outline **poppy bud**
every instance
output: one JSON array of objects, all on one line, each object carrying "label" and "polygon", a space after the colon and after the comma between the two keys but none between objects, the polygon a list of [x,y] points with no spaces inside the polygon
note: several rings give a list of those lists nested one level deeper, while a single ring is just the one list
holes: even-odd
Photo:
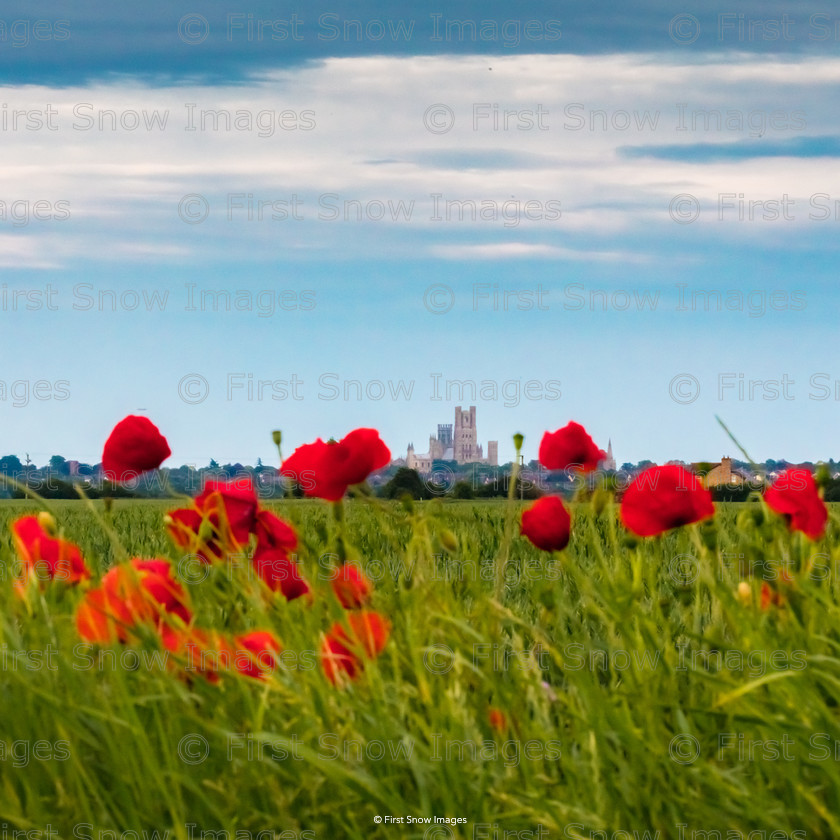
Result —
[{"label": "poppy bud", "polygon": [[515,447],[517,452],[521,450],[524,440],[524,436],[520,433],[516,433],[513,437]]},{"label": "poppy bud", "polygon": [[828,467],[825,463],[820,463],[814,475],[815,480],[817,487],[823,489],[827,486],[831,479],[831,476]]},{"label": "poppy bud", "polygon": [[282,438],[282,434],[281,430],[274,430],[272,433],[272,439],[274,444],[279,447],[281,444]]},{"label": "poppy bud", "polygon": [[401,495],[399,499],[403,507],[407,513],[412,514],[414,513],[414,501],[411,495],[407,491]]},{"label": "poppy bud", "polygon": [[739,601],[746,606],[750,605],[752,598],[752,591],[749,583],[745,581],[741,581],[738,586],[737,591],[737,596]]},{"label": "poppy bud", "polygon": [[598,516],[603,512],[611,498],[611,493],[603,487],[600,487],[595,490],[592,496],[592,505],[595,515]]},{"label": "poppy bud", "polygon": [[37,514],[38,522],[44,531],[49,535],[53,537],[57,536],[58,531],[57,528],[57,524],[53,516],[48,512],[42,511]]},{"label": "poppy bud", "polygon": [[458,543],[457,538],[451,530],[444,528],[439,531],[438,535],[440,542],[444,549],[451,553],[455,552],[458,548]]},{"label": "poppy bud", "polygon": [[212,541],[215,536],[215,531],[211,522],[205,519],[202,522],[199,529],[198,536],[200,541],[206,543]]}]

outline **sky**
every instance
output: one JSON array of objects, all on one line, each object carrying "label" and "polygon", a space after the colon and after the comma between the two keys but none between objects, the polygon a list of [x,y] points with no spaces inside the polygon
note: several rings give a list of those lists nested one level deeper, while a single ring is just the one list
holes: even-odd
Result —
[{"label": "sky", "polygon": [[210,461],[278,464],[270,431],[282,429],[284,453],[317,437],[340,437],[359,425],[376,427],[397,458],[411,440],[420,453],[439,423],[452,423],[455,406],[477,405],[478,441],[498,440],[501,461],[513,457],[512,434],[523,432],[525,460],[535,457],[541,435],[576,419],[604,449],[611,439],[617,461],[715,460],[738,453],[715,419],[720,415],[754,458],[797,461],[839,458],[840,356],[836,351],[840,209],[840,15],[827,3],[668,4],[526,3],[373,4],[178,3],[10,2],[0,12],[0,343],[0,452],[43,463],[53,454],[96,463],[111,427],[128,413],[146,413],[169,439],[172,466]]}]

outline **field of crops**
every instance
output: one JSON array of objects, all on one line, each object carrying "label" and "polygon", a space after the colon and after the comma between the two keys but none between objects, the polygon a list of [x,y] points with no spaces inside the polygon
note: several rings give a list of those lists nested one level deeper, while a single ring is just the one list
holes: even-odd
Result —
[{"label": "field of crops", "polygon": [[[0,507],[3,584],[0,713],[0,821],[7,832],[50,828],[60,837],[242,837],[350,838],[725,837],[840,837],[840,649],[838,598],[835,513],[823,540],[811,542],[769,518],[759,505],[719,506],[713,524],[691,525],[650,540],[633,539],[618,523],[615,504],[573,506],[572,542],[564,553],[540,552],[518,534],[517,504],[345,502],[345,550],[374,583],[373,606],[393,623],[387,647],[351,684],[339,689],[326,679],[317,654],[324,631],[343,611],[329,595],[335,522],[329,505],[309,499],[269,505],[298,530],[298,556],[315,598],[264,598],[246,562],[204,565],[178,552],[161,525],[172,503],[117,501],[111,510],[74,501],[49,505],[64,535],[80,546],[95,579],[111,564],[128,556],[170,557],[189,593],[199,622],[233,632],[271,628],[283,642],[280,667],[265,681],[227,674],[217,683],[174,676],[155,637],[131,646],[95,646],[81,641],[72,616],[80,591],[55,584],[27,601],[14,596],[9,522],[38,505],[11,501]],[[760,574],[771,581],[762,600]],[[789,571],[784,588],[776,561]]]}]

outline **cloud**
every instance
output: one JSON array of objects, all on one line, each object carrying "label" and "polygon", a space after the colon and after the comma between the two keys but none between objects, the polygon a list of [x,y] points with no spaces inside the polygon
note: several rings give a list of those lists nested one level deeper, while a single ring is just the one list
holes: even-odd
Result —
[{"label": "cloud", "polygon": [[651,158],[702,164],[710,162],[729,161],[735,162],[752,159],[785,157],[802,158],[840,158],[840,137],[800,137],[783,140],[769,141],[744,140],[727,143],[701,143],[678,145],[644,146],[622,146],[617,152],[628,159]]},{"label": "cloud", "polygon": [[447,259],[464,260],[529,259],[581,260],[615,262],[617,261],[639,263],[650,261],[648,257],[634,253],[611,251],[588,251],[536,243],[514,242],[499,242],[486,244],[444,245],[433,246],[430,251],[433,255]]},{"label": "cloud", "polygon": [[[13,258],[88,265],[123,258],[157,265],[169,258],[173,265],[244,265],[323,261],[385,260],[428,257],[463,261],[458,248],[464,242],[487,246],[515,237],[535,259],[576,258],[575,254],[654,254],[680,248],[683,237],[695,243],[744,231],[710,227],[708,211],[694,227],[677,227],[668,212],[672,197],[688,192],[710,209],[721,193],[733,192],[731,159],[740,161],[738,190],[747,198],[766,199],[783,192],[802,199],[826,189],[824,153],[836,154],[840,109],[825,106],[837,97],[840,59],[808,59],[790,68],[788,84],[769,92],[761,74],[777,74],[779,58],[742,57],[743,64],[707,63],[700,74],[693,63],[653,55],[509,55],[493,61],[493,72],[476,56],[340,58],[274,71],[262,81],[210,88],[189,83],[159,88],[127,81],[63,88],[33,86],[7,90],[1,115],[5,157],[0,163],[5,201],[68,201],[71,218],[60,222],[31,220],[26,235],[61,234],[64,244],[46,257],[19,253]],[[758,226],[750,234],[781,244],[797,225]],[[445,104],[452,121],[445,131],[425,123],[429,108]],[[740,122],[716,125],[712,111],[741,116]],[[0,218],[0,233],[18,235],[10,221]],[[754,116],[766,116],[761,138]],[[811,224],[812,238],[829,234]]]},{"label": "cloud", "polygon": [[71,5],[59,0],[44,0],[35,8],[24,0],[10,0],[3,5],[0,32],[0,72],[6,84],[76,85],[106,80],[141,79],[154,84],[247,84],[277,68],[297,68],[314,61],[371,56],[481,56],[484,67],[496,69],[496,57],[533,55],[604,55],[616,53],[674,55],[687,63],[704,63],[707,55],[752,54],[758,56],[833,55],[837,44],[835,22],[822,2],[799,2],[794,9],[778,0],[743,0],[735,13],[727,0],[710,0],[694,8],[675,10],[656,0],[640,0],[619,15],[609,0],[532,0],[526,5],[490,0],[478,7],[470,0],[453,0],[443,7],[422,10],[406,0],[384,6],[371,0],[358,0],[349,11],[337,11],[335,4],[315,2],[295,8],[280,7],[270,0],[252,0],[245,11],[220,1],[152,0],[139,6],[116,7],[105,0],[79,0]]}]

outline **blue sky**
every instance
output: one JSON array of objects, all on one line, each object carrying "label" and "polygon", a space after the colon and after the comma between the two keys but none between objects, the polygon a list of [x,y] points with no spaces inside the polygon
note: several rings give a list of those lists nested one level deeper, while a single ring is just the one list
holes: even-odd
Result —
[{"label": "blue sky", "polygon": [[358,2],[343,7],[150,3],[138,8],[89,3],[6,4],[0,17],[0,123],[4,152],[0,167],[0,310],[5,364],[0,379],[1,450],[43,462],[53,453],[94,462],[113,423],[142,408],[170,439],[174,463],[277,461],[269,432],[282,428],[287,449],[320,436],[341,436],[358,425],[377,426],[396,457],[411,440],[421,452],[438,423],[451,422],[455,405],[477,404],[479,440],[499,439],[502,459],[511,457],[513,432],[526,433],[525,456],[534,458],[541,433],[577,419],[621,461],[712,460],[736,452],[713,418],[720,414],[756,458],[837,459],[840,365],[833,345],[838,306],[840,16],[820,4],[709,4],[680,8],[648,1],[617,15],[609,4],[450,4],[440,9]]}]

